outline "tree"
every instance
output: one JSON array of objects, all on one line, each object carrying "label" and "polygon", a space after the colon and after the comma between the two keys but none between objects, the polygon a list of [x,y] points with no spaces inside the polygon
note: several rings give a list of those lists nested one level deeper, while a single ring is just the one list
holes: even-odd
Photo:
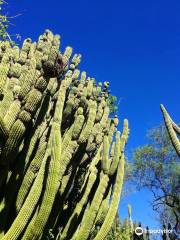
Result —
[{"label": "tree", "polygon": [[163,105],[161,103],[161,109],[163,113],[165,123],[167,130],[169,134],[169,136],[174,147],[178,155],[180,156],[180,141],[178,137],[180,134],[180,127],[173,121]]},{"label": "tree", "polygon": [[17,17],[21,15],[22,14],[18,14],[15,16],[8,16],[6,12],[6,8],[5,5],[7,5],[7,2],[3,0],[0,0],[0,40],[2,41],[6,41],[10,42],[10,43],[12,46],[15,45],[15,41],[12,39],[16,38],[14,39],[20,39],[20,35],[19,34],[15,34],[13,37],[10,33],[9,35],[8,29],[9,31],[9,26],[12,25],[10,20]]},{"label": "tree", "polygon": [[165,222],[169,222],[174,225],[178,223],[179,219],[180,205],[180,200],[179,196],[180,190],[180,169],[179,158],[176,153],[172,145],[166,129],[164,125],[159,125],[161,126],[149,130],[148,135],[149,143],[136,149],[133,154],[134,163],[133,164],[133,182],[137,187],[137,189],[146,188],[150,190],[153,194],[154,198],[152,203],[153,209],[157,211]]}]

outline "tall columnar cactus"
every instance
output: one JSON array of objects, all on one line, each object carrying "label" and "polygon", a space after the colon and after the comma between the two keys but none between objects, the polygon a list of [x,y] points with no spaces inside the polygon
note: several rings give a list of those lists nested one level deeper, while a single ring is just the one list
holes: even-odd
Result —
[{"label": "tall columnar cactus", "polygon": [[[51,239],[76,240],[90,239],[95,235],[95,240],[103,240],[108,233],[115,218],[118,207],[123,182],[124,170],[124,150],[129,131],[128,126],[128,121],[124,119],[124,125],[122,135],[117,129],[118,121],[117,116],[110,118],[110,112],[108,87],[109,83],[105,81],[104,86],[97,84],[93,78],[87,77],[85,72],[80,73],[77,68],[82,56],[78,54],[72,56],[72,49],[68,46],[63,53],[59,51],[60,37],[47,30],[40,36],[38,42],[34,43],[29,39],[25,40],[21,49],[17,46],[11,47],[8,42],[0,42],[0,239],[7,240],[20,240]],[[97,234],[97,225],[99,229]]]},{"label": "tall columnar cactus", "polygon": [[167,129],[168,132],[173,145],[178,155],[180,156],[180,141],[178,137],[179,135],[180,137],[180,127],[173,121],[163,105],[161,103],[161,109],[163,113],[164,118]]},{"label": "tall columnar cactus", "polygon": [[129,221],[131,229],[131,231],[132,233],[134,229],[133,225],[132,214],[132,208],[130,204],[128,204],[128,213]]}]

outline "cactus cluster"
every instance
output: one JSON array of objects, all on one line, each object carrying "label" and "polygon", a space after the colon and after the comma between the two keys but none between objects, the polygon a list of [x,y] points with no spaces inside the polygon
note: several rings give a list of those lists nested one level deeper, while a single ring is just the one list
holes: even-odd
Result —
[{"label": "cactus cluster", "polygon": [[178,137],[179,135],[180,137],[180,128],[172,119],[163,105],[161,103],[161,109],[163,113],[164,119],[166,126],[168,132],[172,143],[178,155],[179,157],[180,155],[180,141]]},{"label": "cactus cluster", "polygon": [[124,119],[124,124],[122,134],[117,130],[118,120],[117,116],[111,118],[108,103],[109,94],[108,89],[108,82],[97,84],[93,78],[87,77],[85,72],[80,72],[78,68],[81,58],[78,54],[72,55],[72,47],[67,47],[64,52],[59,51],[60,39],[59,35],[54,35],[47,29],[44,34],[40,36],[37,43],[29,39],[25,40],[21,49],[17,46],[10,47],[9,42],[0,42],[0,239],[5,240],[28,240],[42,239],[83,240],[90,239],[96,230],[95,240],[103,240],[109,231],[116,215],[123,182],[124,170],[124,148],[127,141],[129,131],[128,126],[128,121]]}]

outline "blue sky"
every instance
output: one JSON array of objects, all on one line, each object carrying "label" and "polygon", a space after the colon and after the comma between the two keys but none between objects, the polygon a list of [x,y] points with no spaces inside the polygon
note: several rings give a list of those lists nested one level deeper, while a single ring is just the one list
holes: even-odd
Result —
[{"label": "blue sky", "polygon": [[[9,0],[8,12],[11,16],[21,12],[22,16],[14,19],[15,27],[10,28],[12,33],[19,33],[23,38],[30,37],[34,40],[47,28],[61,35],[62,41],[62,49],[68,45],[72,46],[75,53],[81,53],[83,58],[80,68],[87,71],[90,76],[95,77],[97,81],[110,81],[112,94],[117,96],[119,100],[119,113],[120,123],[125,118],[129,118],[131,133],[127,149],[131,153],[134,148],[142,144],[146,143],[146,130],[159,124],[163,121],[159,106],[162,102],[166,107],[175,121],[179,121],[180,111],[179,99],[180,87],[180,1],[154,0],[149,1],[139,0],[128,0],[124,1],[120,0],[80,0],[74,1],[70,0],[66,1],[54,0]],[[120,216],[124,217],[127,213],[126,208],[127,203],[130,202],[133,208],[133,218],[143,222],[152,228],[156,225],[151,208],[148,203],[150,193],[144,190],[141,194],[137,193],[122,201],[120,208]]]}]

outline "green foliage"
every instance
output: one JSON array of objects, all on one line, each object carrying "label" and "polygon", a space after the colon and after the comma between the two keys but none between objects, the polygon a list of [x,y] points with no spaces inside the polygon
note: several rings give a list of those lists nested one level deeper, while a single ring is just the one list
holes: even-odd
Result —
[{"label": "green foliage", "polygon": [[[14,46],[16,44],[14,40],[12,38],[8,31],[11,24],[10,20],[11,18],[7,16],[6,12],[6,8],[7,2],[3,0],[0,0],[0,41],[7,41],[12,45],[10,46]],[[18,33],[15,37],[16,37],[17,40],[19,37]]]},{"label": "green foliage", "polygon": [[179,158],[176,153],[172,145],[168,134],[164,125],[151,129],[148,133],[149,143],[148,144],[138,148],[134,151],[133,158],[134,159],[133,174],[134,182],[138,188],[146,187],[153,193],[154,197],[153,205],[153,209],[161,213],[164,211],[164,208],[169,209],[171,215],[174,214],[174,221],[177,222],[180,208],[179,198],[178,193],[179,195],[180,167]]},{"label": "green foliage", "polygon": [[110,109],[110,113],[116,115],[118,110],[117,101],[117,97],[112,95],[109,95],[108,100],[108,105]]},{"label": "green foliage", "polygon": [[7,31],[8,31],[8,28],[10,23],[7,17],[4,12],[3,8],[6,3],[5,1],[1,0],[0,1],[0,40],[3,41],[9,40],[11,41],[9,37],[9,35]]}]

